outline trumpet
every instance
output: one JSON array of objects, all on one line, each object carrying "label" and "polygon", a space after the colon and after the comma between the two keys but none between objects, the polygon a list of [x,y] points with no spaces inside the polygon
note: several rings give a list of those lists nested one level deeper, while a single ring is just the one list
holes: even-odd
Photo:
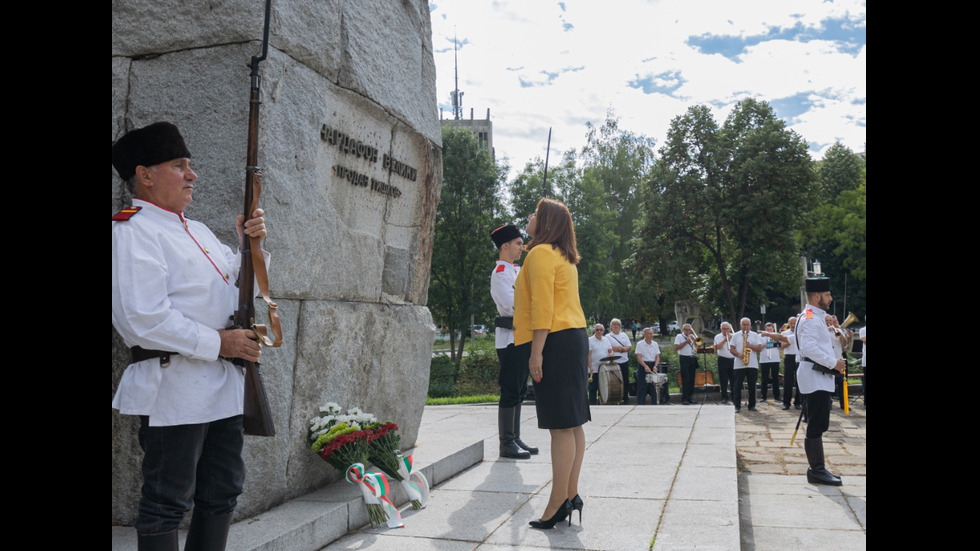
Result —
[{"label": "trumpet", "polygon": [[692,327],[691,331],[692,335],[694,338],[694,345],[695,349],[702,348],[704,343],[702,338],[696,334]]}]

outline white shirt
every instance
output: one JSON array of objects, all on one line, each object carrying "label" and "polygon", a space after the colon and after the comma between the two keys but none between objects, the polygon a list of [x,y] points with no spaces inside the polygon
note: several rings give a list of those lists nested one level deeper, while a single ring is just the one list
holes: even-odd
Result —
[{"label": "white shirt", "polygon": [[598,373],[598,368],[601,359],[607,357],[609,348],[612,346],[605,337],[600,339],[596,339],[594,334],[588,339],[589,343],[589,348],[591,355],[591,373]]},{"label": "white shirt", "polygon": [[866,342],[863,341],[866,337],[866,326],[860,329],[859,333],[859,337],[862,341],[862,356],[861,363],[862,367],[866,367]]},{"label": "white shirt", "polygon": [[826,312],[816,306],[808,304],[798,319],[796,330],[799,350],[797,380],[801,394],[809,394],[819,390],[833,392],[835,388],[835,380],[834,375],[813,369],[812,361],[831,369],[836,366],[839,356],[834,350],[833,342],[835,338],[828,329],[825,320]]},{"label": "white shirt", "polygon": [[783,350],[785,355],[798,355],[798,351],[795,333],[793,329],[788,329],[780,333],[784,336],[787,337],[789,345],[784,344]]},{"label": "white shirt", "polygon": [[729,346],[731,337],[731,333],[729,336],[729,341],[725,341],[725,334],[719,333],[714,338],[714,345],[718,356],[726,358],[733,359],[734,355],[730,351]]},{"label": "white shirt", "polygon": [[[661,352],[659,345],[656,341],[652,341],[648,344],[645,339],[642,339],[637,342],[635,351],[638,361],[642,359],[643,362],[646,363],[652,372],[655,366],[657,357]],[[639,369],[644,372],[643,365],[639,363]],[[657,369],[659,373],[659,367]]]},{"label": "white shirt", "polygon": [[[491,295],[496,305],[499,317],[514,317],[514,286],[520,269],[520,265],[498,260],[490,278]],[[514,343],[514,331],[510,329],[495,327],[495,348],[502,349]]]},{"label": "white shirt", "polygon": [[[695,356],[696,352],[693,345],[688,342],[686,345],[677,351],[678,355],[683,356]],[[675,346],[688,341],[688,337],[681,332],[675,337],[674,344]]]},{"label": "white shirt", "polygon": [[[611,332],[606,334],[605,338],[609,344],[609,348],[616,347],[630,347],[631,343],[629,338],[622,330],[617,334]],[[627,352],[612,352],[617,357],[616,362],[621,364],[628,362],[628,357]]]},{"label": "white shirt", "polygon": [[143,207],[129,221],[112,223],[112,323],[128,347],[139,346],[146,349],[176,352],[167,368],[161,368],[159,358],[154,358],[129,365],[123,374],[111,405],[123,414],[148,415],[151,427],[203,423],[243,414],[244,377],[242,371],[229,362],[218,359],[220,344],[218,330],[226,328],[238,302],[237,274],[240,267],[240,256],[221,243],[206,226],[148,202],[134,199],[133,205]]},{"label": "white shirt", "polygon": [[776,345],[780,345],[780,341],[767,337],[761,337],[762,341],[766,348],[763,349],[759,354],[759,359],[760,363],[780,363],[780,352],[781,348]]},{"label": "white shirt", "polygon": [[[739,353],[735,355],[735,369],[750,368],[758,368],[758,358],[756,351],[750,351],[750,359],[748,364],[744,364],[742,360],[744,335],[742,331],[736,331],[732,338],[731,343]],[[748,331],[748,343],[755,346],[763,344],[762,337],[757,333],[753,331]]]}]

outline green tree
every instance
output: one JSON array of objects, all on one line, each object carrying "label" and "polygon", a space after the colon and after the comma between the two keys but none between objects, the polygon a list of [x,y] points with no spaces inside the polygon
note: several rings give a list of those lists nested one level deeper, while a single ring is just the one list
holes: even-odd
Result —
[{"label": "green tree", "polygon": [[797,256],[799,249],[793,236],[802,212],[813,204],[814,173],[804,140],[784,126],[767,103],[747,98],[738,104],[720,128],[706,106],[695,106],[673,120],[651,176],[644,216],[637,228],[634,264],[648,266],[658,278],[667,278],[666,271],[688,275],[671,276],[670,283],[689,288],[673,288],[675,298],[721,297],[721,310],[732,321],[744,316],[748,302],[763,302],[773,289],[792,292],[798,284]]},{"label": "green tree", "polygon": [[640,212],[640,185],[647,179],[654,160],[653,139],[619,128],[619,120],[610,109],[602,126],[596,127],[587,123],[586,145],[582,149],[582,177],[578,186],[570,192],[568,205],[574,214],[582,218],[582,229],[576,228],[582,260],[579,267],[583,307],[588,315],[594,315],[595,319],[607,321],[611,317],[635,318],[640,312],[640,301],[636,291],[637,282],[624,270],[624,264],[631,255],[629,240],[634,230],[634,223]]},{"label": "green tree", "polygon": [[845,309],[863,314],[866,310],[866,170],[864,158],[838,143],[830,147],[822,160],[817,163],[817,170],[821,192],[818,198],[819,203],[810,215],[808,224],[801,228],[799,236],[804,253],[808,258],[821,260],[824,272],[830,277],[835,297],[834,308],[838,314],[846,315]]},{"label": "green tree", "polygon": [[447,126],[442,128],[443,146],[443,184],[436,216],[429,296],[429,306],[448,327],[450,334],[451,358],[458,365],[460,361],[471,317],[479,314],[481,322],[494,307],[489,290],[489,275],[497,255],[488,233],[502,223],[501,187],[506,169],[494,162],[488,150],[480,146],[475,136],[469,130]]}]

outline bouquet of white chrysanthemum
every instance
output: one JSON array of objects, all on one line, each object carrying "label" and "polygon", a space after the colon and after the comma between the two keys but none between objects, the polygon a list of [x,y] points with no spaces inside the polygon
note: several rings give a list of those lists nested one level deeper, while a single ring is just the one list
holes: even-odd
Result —
[{"label": "bouquet of white chrysanthemum", "polygon": [[328,403],[318,409],[322,415],[311,418],[308,439],[311,450],[332,466],[345,475],[347,481],[356,485],[362,490],[371,525],[376,526],[386,522],[389,527],[403,527],[399,511],[386,495],[390,490],[384,474],[365,472],[363,464],[368,462],[369,444],[373,431],[365,427],[377,421],[374,416],[355,407],[348,410],[346,415],[341,415],[341,407],[335,403]]}]

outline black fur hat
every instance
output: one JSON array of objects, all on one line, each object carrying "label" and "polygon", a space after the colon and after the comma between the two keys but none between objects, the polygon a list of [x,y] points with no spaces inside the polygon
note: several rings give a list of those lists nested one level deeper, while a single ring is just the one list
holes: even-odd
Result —
[{"label": "black fur hat", "polygon": [[490,235],[498,249],[505,243],[522,236],[520,231],[515,225],[504,225],[492,231]]},{"label": "black fur hat", "polygon": [[830,292],[830,283],[828,278],[824,277],[812,277],[805,279],[805,291],[809,293],[816,292]]},{"label": "black fur hat", "polygon": [[134,175],[137,166],[142,165],[148,167],[177,158],[190,158],[190,153],[178,129],[174,124],[167,122],[157,122],[136,130],[130,131],[112,145],[112,165],[123,180],[128,180]]}]

